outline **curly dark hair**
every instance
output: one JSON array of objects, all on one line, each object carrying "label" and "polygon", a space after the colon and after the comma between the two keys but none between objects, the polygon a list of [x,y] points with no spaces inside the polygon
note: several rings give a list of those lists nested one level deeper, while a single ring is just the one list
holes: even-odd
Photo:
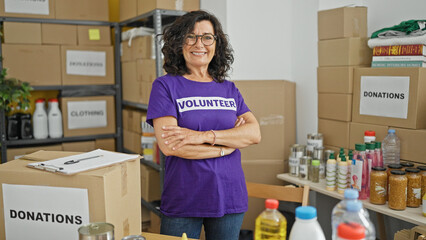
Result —
[{"label": "curly dark hair", "polygon": [[209,21],[213,24],[214,33],[217,37],[216,42],[215,54],[208,67],[208,72],[216,82],[223,82],[229,71],[234,60],[232,47],[229,43],[227,35],[223,32],[221,24],[217,18],[214,15],[204,11],[192,11],[180,17],[172,24],[164,29],[162,36],[162,40],[165,42],[161,52],[164,54],[164,64],[163,66],[166,72],[173,75],[179,75],[190,74],[190,70],[187,68],[183,53],[183,47],[186,35],[192,32],[196,23],[205,20]]}]

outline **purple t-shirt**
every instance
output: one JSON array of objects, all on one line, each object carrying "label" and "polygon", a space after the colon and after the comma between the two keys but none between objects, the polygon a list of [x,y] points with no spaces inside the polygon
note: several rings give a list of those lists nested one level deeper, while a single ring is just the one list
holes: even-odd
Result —
[{"label": "purple t-shirt", "polygon": [[[162,213],[170,217],[220,217],[227,214],[247,212],[248,203],[245,179],[241,164],[241,152],[237,149],[231,154],[223,157],[195,160],[191,160],[173,156],[167,156],[165,162],[165,176],[161,204]],[[178,126],[198,131],[223,130],[233,128],[237,117],[249,111],[239,91],[233,82],[227,81],[221,83],[213,82],[198,82],[189,80],[181,76],[168,75],[159,78],[154,81],[149,102],[147,117],[147,122],[153,126],[153,119],[166,116],[174,116],[177,120]]]}]

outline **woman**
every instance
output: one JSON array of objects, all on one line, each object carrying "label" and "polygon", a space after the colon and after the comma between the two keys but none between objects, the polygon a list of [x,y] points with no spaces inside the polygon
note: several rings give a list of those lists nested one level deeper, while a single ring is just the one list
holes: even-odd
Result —
[{"label": "woman", "polygon": [[204,225],[207,240],[237,240],[245,211],[247,211],[247,193],[244,176],[241,165],[241,155],[239,149],[259,142],[261,137],[258,122],[245,104],[243,98],[233,83],[224,79],[233,61],[232,50],[219,22],[215,16],[203,11],[193,11],[179,18],[163,32],[164,69],[168,74],[155,80],[153,84],[148,109],[147,122],[153,125],[160,149],[166,155],[164,184],[161,203],[162,218],[161,223],[161,233],[180,237],[185,231],[190,238],[199,238],[202,225]]}]

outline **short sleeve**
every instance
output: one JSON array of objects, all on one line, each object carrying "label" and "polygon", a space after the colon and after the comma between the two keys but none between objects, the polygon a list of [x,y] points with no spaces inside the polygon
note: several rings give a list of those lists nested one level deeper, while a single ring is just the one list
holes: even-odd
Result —
[{"label": "short sleeve", "polygon": [[166,116],[172,116],[177,118],[177,111],[173,100],[169,90],[165,84],[157,78],[153,83],[149,101],[147,115],[147,122],[153,127],[153,119]]},{"label": "short sleeve", "polygon": [[247,105],[246,105],[243,97],[238,89],[234,83],[235,92],[236,90],[237,108],[237,116],[239,116],[245,113],[250,111],[250,110]]}]

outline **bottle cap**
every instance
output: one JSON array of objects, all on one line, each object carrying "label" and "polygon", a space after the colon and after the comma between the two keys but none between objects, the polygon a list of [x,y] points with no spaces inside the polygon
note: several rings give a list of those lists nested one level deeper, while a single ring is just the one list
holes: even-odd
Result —
[{"label": "bottle cap", "polygon": [[45,101],[45,99],[44,98],[40,98],[35,101],[37,103],[44,103]]},{"label": "bottle cap", "polygon": [[366,145],[364,144],[355,144],[355,149],[358,151],[365,151],[366,149]]},{"label": "bottle cap", "polygon": [[311,165],[314,166],[319,166],[320,164],[320,160],[312,160]]},{"label": "bottle cap", "polygon": [[375,131],[368,130],[364,132],[364,135],[367,136],[375,136]]},{"label": "bottle cap", "polygon": [[348,201],[346,207],[349,212],[358,212],[362,207],[362,203],[359,201]]},{"label": "bottle cap", "polygon": [[265,202],[265,207],[269,209],[277,209],[279,204],[279,201],[275,199],[266,199]]},{"label": "bottle cap", "polygon": [[399,164],[389,164],[388,167],[390,169],[400,169],[403,167]]},{"label": "bottle cap", "polygon": [[366,238],[365,237],[365,227],[358,223],[350,222],[343,222],[345,223],[340,223],[337,228],[337,234],[339,238],[355,240],[362,239]]},{"label": "bottle cap", "polygon": [[376,171],[386,171],[386,168],[384,167],[373,167],[372,169]]},{"label": "bottle cap", "polygon": [[58,102],[58,99],[54,98],[52,98],[47,101],[49,102]]},{"label": "bottle cap", "polygon": [[295,212],[296,218],[307,220],[312,219],[316,217],[317,217],[317,211],[315,207],[309,206],[300,206],[298,207],[297,207]]},{"label": "bottle cap", "polygon": [[420,171],[420,169],[414,168],[407,168],[406,167],[405,172],[410,173],[419,173]]},{"label": "bottle cap", "polygon": [[358,191],[353,189],[345,189],[344,192],[344,198],[347,199],[358,199],[359,195]]},{"label": "bottle cap", "polygon": [[330,153],[329,159],[335,159],[334,153]]},{"label": "bottle cap", "polygon": [[414,167],[414,164],[413,163],[403,162],[405,163],[401,163],[399,164],[403,167],[410,168]]},{"label": "bottle cap", "polygon": [[375,143],[366,143],[366,148],[370,150],[374,150],[375,148]]},{"label": "bottle cap", "polygon": [[392,169],[391,174],[398,175],[405,175],[405,172],[401,170],[393,170]]},{"label": "bottle cap", "polygon": [[339,157],[341,160],[341,161],[345,162],[346,160],[346,158],[344,154],[340,154]]},{"label": "bottle cap", "polygon": [[420,166],[417,166],[417,168],[423,171],[426,171],[426,166],[422,166],[424,165]]},{"label": "bottle cap", "polygon": [[388,133],[395,133],[395,129],[390,129],[389,128]]},{"label": "bottle cap", "polygon": [[381,144],[382,145],[380,141],[376,141],[375,144],[376,149],[377,148],[381,148]]}]

